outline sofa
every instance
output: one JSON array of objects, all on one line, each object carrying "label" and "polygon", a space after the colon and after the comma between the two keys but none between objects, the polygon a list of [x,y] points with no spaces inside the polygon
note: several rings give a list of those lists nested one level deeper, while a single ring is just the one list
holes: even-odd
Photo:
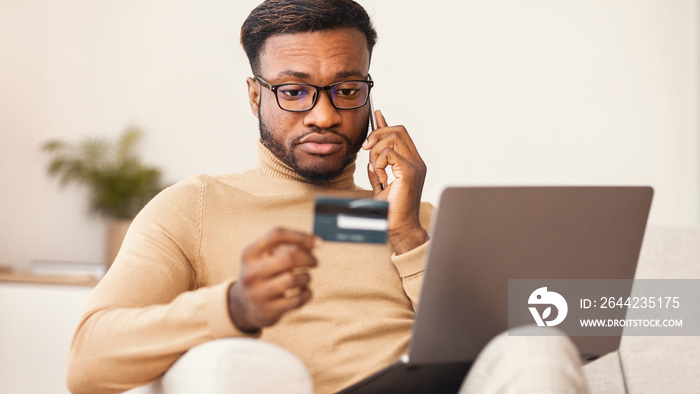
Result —
[{"label": "sofa", "polygon": [[[584,366],[584,371],[591,393],[700,393],[700,336],[673,337],[663,336],[653,337],[623,336],[619,350],[609,354]],[[641,279],[700,279],[700,227],[671,227],[649,226],[645,236],[635,277]]]},{"label": "sofa", "polygon": [[[279,347],[262,341],[230,338],[209,342],[192,349],[178,360],[163,377],[148,385],[131,390],[128,394],[179,394],[200,392],[217,394],[224,393],[265,393],[280,392],[296,394],[314,393],[310,377],[299,358]],[[700,337],[653,337],[623,336],[619,350],[608,354],[583,366],[585,378],[591,393],[700,393]],[[649,226],[645,235],[636,275],[639,279],[700,279],[700,227],[673,227]]]}]

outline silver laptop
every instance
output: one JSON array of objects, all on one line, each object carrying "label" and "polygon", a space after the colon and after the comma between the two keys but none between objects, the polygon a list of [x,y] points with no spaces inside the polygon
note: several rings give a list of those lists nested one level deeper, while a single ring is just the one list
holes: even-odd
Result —
[{"label": "silver laptop", "polygon": [[[425,274],[408,354],[389,367],[345,389],[343,393],[456,393],[476,356],[492,338],[508,329],[508,279],[633,279],[653,194],[651,187],[462,187],[446,189],[442,194],[431,232],[432,243],[427,256]],[[580,350],[587,357],[595,357],[618,349],[621,337],[571,337]]]}]

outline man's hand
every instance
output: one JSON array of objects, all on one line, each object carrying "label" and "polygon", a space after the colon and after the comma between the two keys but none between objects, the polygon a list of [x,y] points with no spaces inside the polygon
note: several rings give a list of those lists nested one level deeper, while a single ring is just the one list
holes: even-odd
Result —
[{"label": "man's hand", "polygon": [[230,317],[235,325],[242,331],[253,332],[277,322],[285,312],[301,307],[311,298],[311,292],[308,287],[311,278],[306,270],[317,265],[317,261],[311,252],[321,241],[315,236],[291,230],[277,229],[247,247],[243,252],[239,280],[229,288],[228,296]]},{"label": "man's hand", "polygon": [[[389,204],[389,226],[388,233],[389,239],[397,255],[407,252],[427,242],[428,236],[419,221],[419,210],[422,191],[426,173],[426,167],[407,131],[404,126],[395,126],[389,127],[381,111],[375,111],[378,129],[371,132],[362,147],[370,152],[369,157],[368,174],[374,193],[375,198],[387,200]],[[396,179],[387,186],[388,176],[385,169],[390,166]]]}]

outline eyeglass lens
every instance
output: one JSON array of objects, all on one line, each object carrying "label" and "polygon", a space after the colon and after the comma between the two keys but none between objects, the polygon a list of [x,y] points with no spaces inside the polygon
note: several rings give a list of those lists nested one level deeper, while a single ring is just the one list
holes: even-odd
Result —
[{"label": "eyeglass lens", "polygon": [[[303,111],[312,108],[317,98],[319,92],[315,87],[302,84],[283,84],[277,88],[277,98],[280,106],[285,110],[298,111]],[[336,107],[340,109],[348,109],[360,107],[366,103],[369,91],[369,87],[367,83],[356,81],[344,82],[332,86],[329,90],[331,99]]]}]

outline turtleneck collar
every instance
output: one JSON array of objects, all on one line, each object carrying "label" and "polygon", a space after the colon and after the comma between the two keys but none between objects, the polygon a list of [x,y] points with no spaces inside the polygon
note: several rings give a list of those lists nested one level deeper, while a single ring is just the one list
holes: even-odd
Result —
[{"label": "turtleneck collar", "polygon": [[253,170],[260,173],[265,176],[281,179],[292,180],[326,188],[337,190],[345,190],[357,188],[354,182],[355,162],[353,162],[346,167],[338,177],[328,182],[321,184],[315,184],[300,175],[290,167],[284,163],[265,147],[259,139],[258,141],[258,161]]}]

